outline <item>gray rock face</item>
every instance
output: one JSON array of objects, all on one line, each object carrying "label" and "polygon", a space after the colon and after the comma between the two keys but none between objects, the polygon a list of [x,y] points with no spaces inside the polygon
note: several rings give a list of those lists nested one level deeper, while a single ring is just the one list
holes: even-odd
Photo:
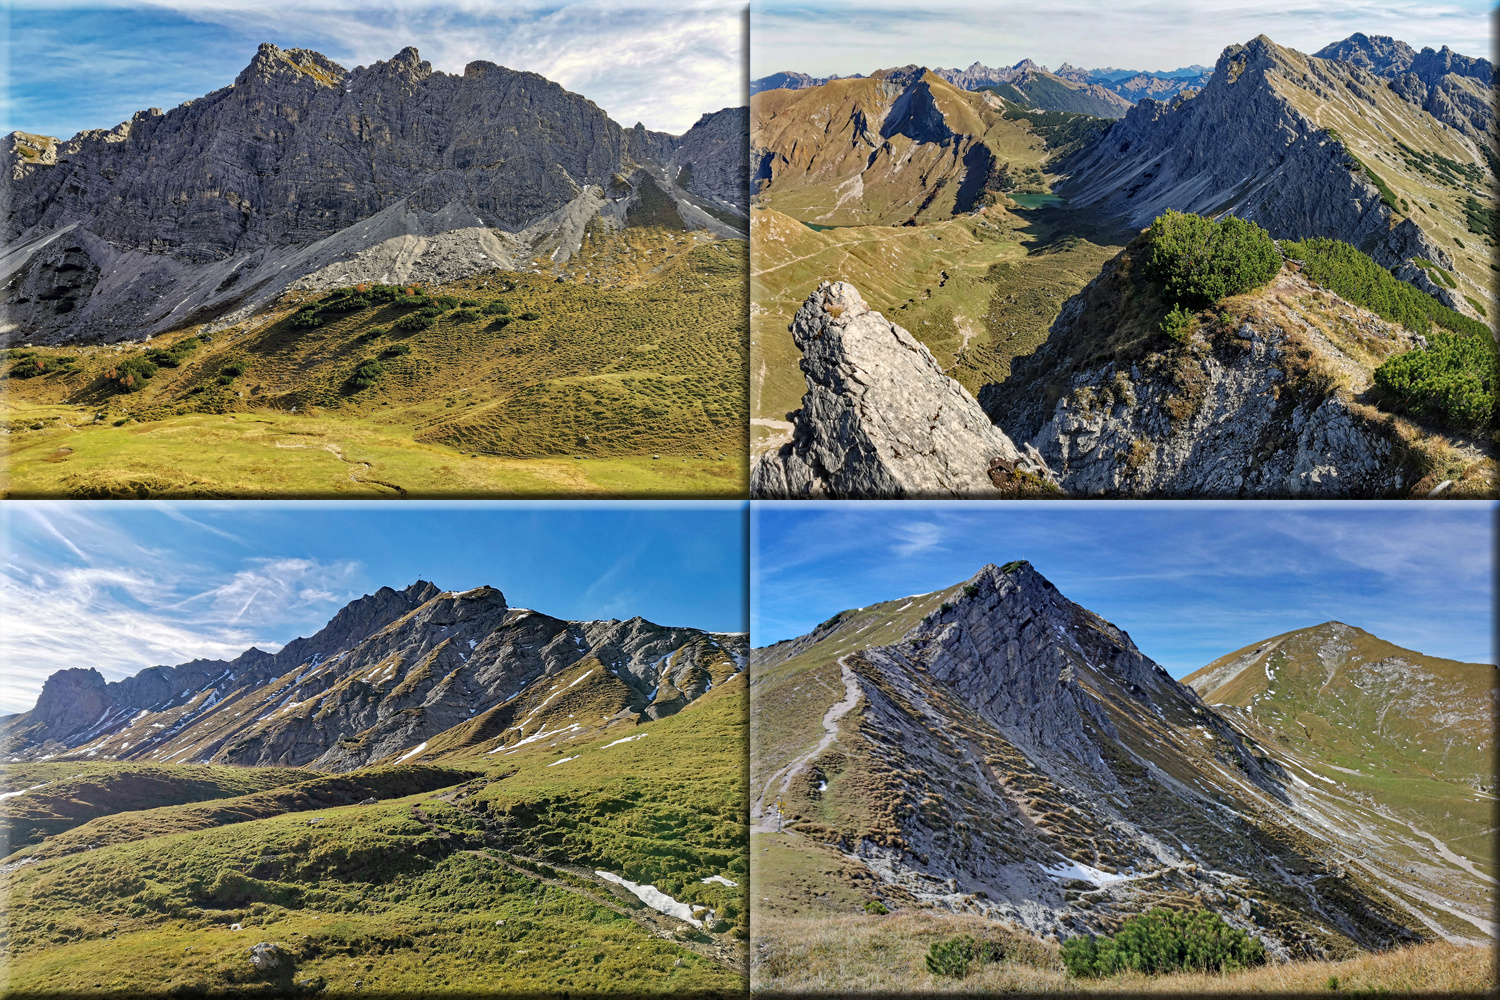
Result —
[{"label": "gray rock face", "polygon": [[682,138],[672,156],[672,162],[678,169],[691,171],[685,189],[695,194],[711,199],[740,217],[748,216],[748,145],[749,125],[748,108],[736,107],[705,114]]},{"label": "gray rock face", "polygon": [[[1118,497],[1323,498],[1396,496],[1406,483],[1387,427],[1358,415],[1347,390],[1304,393],[1293,386],[1288,353],[1311,343],[1328,369],[1346,371],[1354,392],[1369,387],[1369,373],[1303,318],[1292,312],[1242,323],[1233,336],[1212,342],[1201,336],[1185,350],[1153,354],[1129,363],[1075,366],[1068,355],[1069,342],[1084,335],[1087,310],[1097,294],[1107,299],[1115,293],[1110,281],[1119,259],[1064,306],[1045,343],[1034,355],[1018,361],[1006,383],[984,387],[979,397],[998,424],[1039,450],[1069,495]],[[1371,342],[1386,341],[1393,351],[1416,346],[1410,332],[1339,300],[1329,308]],[[1271,295],[1306,296],[1313,290],[1299,275],[1284,272],[1272,286]],[[1051,406],[1046,381],[1053,372],[1074,370]]]},{"label": "gray rock face", "polygon": [[90,749],[89,759],[171,759],[253,765],[310,766],[333,771],[351,770],[404,750],[488,712],[531,729],[550,721],[540,706],[530,718],[509,720],[518,696],[586,659],[596,664],[587,674],[607,674],[629,719],[654,719],[675,713],[742,668],[746,659],[746,637],[658,626],[644,620],[571,622],[508,606],[500,591],[486,587],[455,594],[421,580],[400,592],[386,587],[345,607],[315,636],[295,639],[274,655],[253,649],[232,661],[195,661],[176,667],[155,667],[123,681],[106,684],[94,670],[64,670],[49,678],[36,707],[0,725],[0,752],[23,759]]},{"label": "gray rock face", "polygon": [[1310,100],[1346,103],[1352,116],[1365,117],[1371,109],[1356,95],[1385,88],[1383,80],[1352,64],[1302,57],[1260,36],[1246,45],[1226,48],[1205,88],[1190,100],[1141,101],[1096,144],[1065,165],[1073,178],[1059,190],[1075,205],[1096,205],[1143,228],[1168,208],[1218,216],[1226,212],[1256,222],[1277,238],[1333,237],[1355,245],[1385,266],[1394,268],[1411,257],[1424,257],[1450,267],[1451,257],[1408,217],[1396,226],[1375,185],[1346,167],[1347,153],[1287,95],[1300,92]]},{"label": "gray rock face", "polygon": [[1028,474],[1036,484],[1051,483],[1051,474],[1032,449],[1019,449],[989,419],[963,386],[944,375],[929,350],[905,330],[870,310],[852,284],[823,282],[800,307],[791,327],[808,385],[801,409],[790,415],[794,428],[792,441],[756,459],[751,469],[751,495],[760,498],[868,498],[991,497],[1015,494],[1014,486]]},{"label": "gray rock face", "polygon": [[[747,194],[731,182],[734,128],[744,132],[745,108],[708,114],[684,137],[618,126],[591,102],[539,76],[477,61],[460,76],[436,72],[409,47],[387,61],[348,71],[317,53],[265,44],[232,85],[167,112],[152,108],[111,130],[89,130],[65,141],[13,133],[0,186],[0,229],[9,248],[0,260],[4,314],[0,339],[27,342],[133,339],[193,323],[240,320],[289,287],[327,288],[349,281],[448,281],[542,255],[566,261],[590,217],[618,226],[636,193],[618,180],[642,167],[691,166],[704,192],[741,217],[747,214]],[[699,213],[692,221],[735,237],[736,227]]]}]

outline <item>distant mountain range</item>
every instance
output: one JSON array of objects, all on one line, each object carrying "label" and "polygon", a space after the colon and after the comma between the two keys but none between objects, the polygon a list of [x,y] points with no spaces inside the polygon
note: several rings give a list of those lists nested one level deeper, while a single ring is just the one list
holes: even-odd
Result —
[{"label": "distant mountain range", "polygon": [[395,760],[415,761],[446,751],[496,752],[544,739],[563,742],[671,715],[744,668],[746,636],[658,626],[642,619],[571,622],[507,604],[500,591],[487,587],[449,593],[420,580],[400,592],[387,587],[352,602],[311,638],[295,638],[274,655],[252,647],[232,660],[196,660],[173,667],[151,667],[121,681],[107,682],[91,666],[61,670],[48,678],[33,710],[0,720],[0,754],[10,761],[61,759],[289,766],[341,772]]},{"label": "distant mountain range", "polygon": [[197,323],[241,320],[291,287],[321,289],[357,282],[453,281],[492,268],[524,268],[538,256],[561,262],[577,251],[590,219],[618,226],[631,206],[661,200],[686,225],[738,237],[745,214],[743,107],[707,113],[682,137],[618,125],[590,101],[534,74],[475,60],[459,75],[434,72],[413,47],[352,72],[313,50],[279,48],[267,43],[228,86],[168,111],[140,111],[128,122],[63,139],[21,132],[10,134],[0,192],[0,230],[10,249],[0,269],[0,341],[129,340]]},{"label": "distant mountain range", "polygon": [[[1026,58],[1010,67],[991,68],[977,61],[965,69],[932,68],[931,73],[965,90],[1010,86],[1031,106],[1047,110],[1081,111],[1103,117],[1119,118],[1131,104],[1143,98],[1167,99],[1187,89],[1201,89],[1211,74],[1209,67],[1193,66],[1165,72],[1111,69],[1085,70],[1065,63],[1054,72]],[[818,78],[789,70],[751,81],[750,94],[773,89],[803,89],[839,79],[859,78],[859,76]]]},{"label": "distant mountain range", "polygon": [[1257,938],[1279,959],[1326,958],[1432,938],[1493,946],[1493,843],[1487,838],[1494,788],[1493,712],[1499,689],[1495,667],[1424,657],[1337,621],[1288,632],[1227,655],[1179,683],[1115,625],[1067,599],[1029,563],[1017,559],[940,590],[839,612],[806,635],[752,651],[752,822],[757,833],[796,832],[764,844],[806,856],[793,884],[762,877],[753,896],[771,913],[794,891],[800,907],[835,916],[877,900],[891,910],[975,913],[1046,937],[1113,932],[1123,918],[1158,904],[1208,910]]}]

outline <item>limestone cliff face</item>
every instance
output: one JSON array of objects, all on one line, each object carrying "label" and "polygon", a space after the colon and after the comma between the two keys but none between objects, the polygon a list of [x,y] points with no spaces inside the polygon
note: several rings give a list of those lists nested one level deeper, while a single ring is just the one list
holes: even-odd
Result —
[{"label": "limestone cliff face", "polygon": [[990,420],[963,387],[943,374],[929,350],[905,330],[869,309],[852,284],[823,282],[798,310],[791,328],[808,386],[801,409],[791,415],[794,439],[776,451],[759,456],[751,469],[751,496],[763,498],[871,498],[996,497],[1024,492],[1026,482],[1042,490],[1051,484],[1050,472],[1031,450],[1019,449]]},{"label": "limestone cliff face", "polygon": [[1464,56],[1454,52],[1446,45],[1438,52],[1429,47],[1417,52],[1405,43],[1388,36],[1372,36],[1356,33],[1348,38],[1324,47],[1314,54],[1321,58],[1345,61],[1362,68],[1387,81],[1390,90],[1444,123],[1460,129],[1477,141],[1494,144],[1494,68],[1490,60]]},{"label": "limestone cliff face", "polygon": [[[175,667],[155,667],[109,685],[92,669],[61,671],[49,679],[35,708],[0,725],[0,747],[6,755],[26,760],[41,756],[315,767],[335,771],[353,770],[446,735],[449,747],[491,740],[498,748],[544,731],[580,733],[607,721],[656,719],[676,712],[744,667],[745,637],[658,626],[644,620],[571,622],[508,605],[500,591],[488,587],[446,593],[420,580],[401,592],[388,587],[349,604],[313,637],[295,639],[273,655],[253,648],[232,661],[195,661]],[[591,712],[569,723],[584,702]]]},{"label": "limestone cliff face", "polygon": [[[746,194],[728,178],[735,156],[727,139],[746,112],[732,108],[707,116],[684,137],[617,125],[594,103],[539,76],[476,60],[460,75],[434,72],[412,47],[383,62],[349,71],[315,52],[264,45],[231,85],[165,113],[153,108],[110,130],[89,130],[65,141],[14,133],[0,181],[0,230],[11,250],[0,264],[0,341],[133,340],[193,323],[237,323],[290,287],[326,288],[352,282],[452,281],[483,270],[518,268],[536,254],[565,262],[591,217],[618,226],[639,195],[628,179],[644,169],[692,168],[702,190],[739,217],[747,214]],[[729,223],[684,206],[685,219],[729,237],[740,233]]]},{"label": "limestone cliff face", "polygon": [[649,133],[634,142],[593,103],[539,76],[483,62],[470,63],[461,77],[433,71],[413,48],[352,73],[315,52],[264,45],[232,85],[168,112],[144,111],[110,131],[92,130],[59,144],[55,165],[36,165],[14,155],[8,171],[6,238],[13,239],[35,226],[50,229],[84,219],[90,231],[120,247],[170,253],[186,260],[210,260],[271,245],[309,242],[331,235],[399,200],[431,213],[456,200],[470,207],[490,225],[511,231],[570,202],[585,185],[604,183],[636,144],[644,157],[660,144],[670,156],[673,137]]},{"label": "limestone cliff face", "polygon": [[[1418,256],[1452,268],[1451,255],[1411,216],[1402,218],[1383,202],[1376,184],[1350,155],[1373,156],[1361,142],[1373,116],[1389,115],[1392,123],[1405,120],[1425,135],[1420,111],[1391,93],[1381,79],[1351,63],[1306,57],[1262,37],[1224,50],[1207,85],[1195,97],[1164,103],[1144,99],[1094,145],[1063,165],[1072,178],[1060,189],[1075,205],[1095,205],[1142,228],[1168,208],[1217,216],[1226,213],[1253,220],[1279,238],[1333,237],[1355,245],[1388,268]],[[1482,159],[1470,143],[1453,155],[1467,161]],[[1384,134],[1371,140],[1395,147]]]}]

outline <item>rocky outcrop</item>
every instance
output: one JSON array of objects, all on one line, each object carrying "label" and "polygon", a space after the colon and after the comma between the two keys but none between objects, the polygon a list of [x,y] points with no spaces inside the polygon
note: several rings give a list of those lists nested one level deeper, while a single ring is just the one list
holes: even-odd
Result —
[{"label": "rocky outcrop", "polygon": [[[9,248],[0,261],[4,315],[0,339],[44,344],[69,339],[131,339],[195,323],[239,321],[289,287],[327,288],[350,281],[451,281],[486,269],[519,267],[538,254],[563,262],[576,250],[589,218],[618,226],[637,193],[622,180],[641,167],[692,167],[706,194],[743,217],[746,194],[726,179],[736,125],[743,136],[744,109],[728,109],[706,116],[684,137],[617,125],[593,103],[537,75],[476,60],[460,76],[435,71],[410,47],[387,61],[349,71],[316,52],[264,44],[232,85],[168,111],[146,110],[111,130],[88,130],[64,141],[14,132],[0,186],[0,229]],[[691,221],[727,236],[740,235],[735,225],[699,212]]]},{"label": "rocky outcrop", "polygon": [[711,199],[740,217],[748,216],[748,177],[746,164],[748,156],[748,107],[737,107],[704,114],[688,133],[683,136],[671,158],[680,179],[687,170],[686,190]]},{"label": "rocky outcrop", "polygon": [[[488,587],[445,593],[423,580],[399,592],[388,587],[350,603],[313,637],[294,639],[274,655],[253,648],[232,661],[195,661],[175,667],[155,667],[109,685],[92,669],[66,669],[49,678],[35,709],[0,723],[0,753],[23,760],[41,756],[315,767],[335,771],[354,770],[467,724],[485,723],[462,739],[517,739],[557,724],[547,709],[563,689],[582,693],[602,684],[590,705],[608,705],[611,720],[656,719],[679,711],[745,665],[745,637],[658,626],[642,619],[572,622],[509,606],[500,591]],[[594,715],[570,730],[597,725]],[[572,669],[567,682],[546,683]]]},{"label": "rocky outcrop", "polygon": [[1064,491],[1079,496],[1266,498],[1395,496],[1413,484],[1412,472],[1403,468],[1387,421],[1353,399],[1369,388],[1372,373],[1344,347],[1393,353],[1417,346],[1410,331],[1311,286],[1297,273],[1285,270],[1230,327],[1199,330],[1186,345],[1165,338],[1104,362],[1089,347],[1120,335],[1140,294],[1121,274],[1129,269],[1128,250],[1063,307],[1044,345],[1030,357],[1018,359],[1005,383],[983,387],[979,398],[996,422],[1016,439],[1030,442],[1055,472]]},{"label": "rocky outcrop", "polygon": [[751,495],[760,498],[875,498],[994,497],[1046,491],[1053,483],[1050,472],[1032,449],[1019,449],[989,419],[963,386],[944,375],[930,351],[905,330],[869,309],[852,284],[824,282],[803,302],[790,328],[802,356],[801,367],[808,385],[801,409],[792,414],[793,441],[757,458],[751,469]]}]

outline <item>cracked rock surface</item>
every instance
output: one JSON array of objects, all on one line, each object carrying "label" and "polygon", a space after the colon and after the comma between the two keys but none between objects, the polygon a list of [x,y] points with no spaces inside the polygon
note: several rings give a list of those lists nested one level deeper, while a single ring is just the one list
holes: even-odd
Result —
[{"label": "cracked rock surface", "polygon": [[797,311],[791,330],[803,357],[801,364],[808,386],[801,409],[790,415],[794,438],[778,450],[758,457],[751,469],[751,495],[760,498],[864,498],[995,497],[1012,495],[1024,476],[1039,484],[1053,482],[1050,471],[1033,449],[1019,448],[990,421],[973,397],[957,382],[943,374],[930,350],[907,331],[870,309],[852,284],[822,282]]}]

